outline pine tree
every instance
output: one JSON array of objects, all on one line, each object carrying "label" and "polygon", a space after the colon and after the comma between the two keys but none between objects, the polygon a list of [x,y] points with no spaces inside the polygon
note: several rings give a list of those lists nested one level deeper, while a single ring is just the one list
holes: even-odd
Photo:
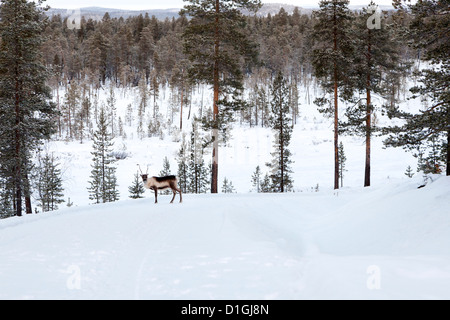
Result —
[{"label": "pine tree", "polygon": [[35,169],[37,177],[36,178],[36,188],[38,195],[37,199],[39,203],[38,206],[41,207],[43,212],[58,210],[58,205],[64,202],[64,197],[62,184],[61,169],[58,167],[59,165],[53,155],[47,154],[42,157],[38,156],[38,164]]},{"label": "pine tree", "polygon": [[111,135],[108,130],[108,126],[107,117],[104,108],[101,108],[98,118],[97,125],[97,129],[94,133],[93,138],[93,150],[91,153],[93,156],[93,162],[91,166],[92,167],[88,190],[89,190],[89,199],[96,201],[94,203],[109,202],[118,200],[117,181],[115,174],[116,168],[113,163],[117,160],[112,155],[112,148],[113,144]]},{"label": "pine tree", "polygon": [[[334,188],[339,189],[339,168],[338,155],[339,115],[338,102],[339,100],[338,89],[340,90],[340,98],[344,100],[350,99],[353,91],[347,82],[347,74],[352,62],[353,47],[350,40],[350,31],[352,16],[348,8],[349,0],[323,0],[319,2],[320,10],[314,12],[314,23],[312,35],[314,46],[312,52],[312,63],[315,73],[326,93],[333,93],[333,99],[334,103],[333,107],[323,110],[334,115],[334,179]],[[327,106],[330,102],[328,98],[322,98],[316,99],[315,103],[321,107]]]},{"label": "pine tree", "polygon": [[116,100],[114,88],[114,86],[111,82],[109,90],[109,94],[106,100],[108,113],[109,115],[109,121],[111,128],[111,136],[114,138],[116,136],[116,132],[115,123],[117,109],[116,106]]},{"label": "pine tree", "polygon": [[[380,95],[384,93],[384,88],[380,84],[387,81],[387,76],[391,75],[395,72],[401,72],[399,50],[399,45],[389,30],[387,23],[376,11],[376,5],[372,1],[367,8],[363,8],[362,12],[358,14],[353,25],[354,43],[355,48],[354,53],[355,57],[351,67],[348,72],[352,81],[352,85],[359,95],[353,99],[353,107],[348,108],[345,114],[348,120],[340,124],[344,132],[359,135],[365,137],[365,164],[364,187],[370,186],[371,170],[371,137],[376,129],[373,125],[373,116],[375,108],[372,102],[372,95],[375,93]],[[373,14],[379,15],[380,23],[379,28],[373,28],[368,22]]]},{"label": "pine tree", "polygon": [[64,104],[62,109],[63,115],[67,124],[67,135],[69,139],[73,139],[75,135],[75,125],[76,127],[75,115],[78,109],[80,102],[81,98],[79,88],[75,80],[67,86],[67,90],[65,96]]},{"label": "pine tree", "polygon": [[272,182],[272,189],[276,192],[283,192],[291,190],[293,181],[290,175],[292,171],[290,167],[292,160],[290,159],[291,153],[288,147],[290,142],[292,131],[292,121],[290,117],[288,95],[289,89],[287,86],[286,81],[280,71],[272,83],[271,90],[272,99],[271,102],[272,114],[270,119],[271,127],[275,131],[274,152],[271,154],[273,158],[272,162],[266,165],[271,169],[271,173],[270,177]]},{"label": "pine tree", "polygon": [[[403,147],[408,150],[414,150],[422,148],[431,142],[431,147],[435,143],[439,143],[442,159],[446,166],[446,175],[450,176],[450,91],[448,87],[450,80],[450,44],[448,37],[450,18],[448,11],[448,1],[428,0],[408,5],[413,15],[413,19],[409,27],[408,34],[412,40],[412,47],[424,53],[422,59],[429,62],[429,66],[416,73],[420,80],[420,84],[412,88],[413,98],[427,96],[432,103],[416,114],[402,111],[397,107],[391,109],[388,114],[391,118],[396,117],[404,120],[405,125],[392,127],[387,131],[391,134],[385,141],[386,146]],[[397,6],[401,1],[395,0]],[[428,159],[424,158],[425,164]],[[431,157],[428,162],[433,161]]]},{"label": "pine tree", "polygon": [[145,189],[143,185],[142,180],[139,174],[139,172],[137,172],[134,176],[133,184],[128,188],[129,192],[130,193],[129,198],[136,199],[143,198],[143,196],[141,196],[145,193]]},{"label": "pine tree", "polygon": [[[186,5],[180,14],[191,17],[183,35],[184,43],[184,50],[192,66],[188,71],[190,78],[196,83],[204,82],[213,86],[213,116],[210,125],[212,132],[212,141],[213,145],[212,164],[211,193],[218,193],[218,155],[220,123],[224,123],[222,117],[225,109],[233,109],[242,104],[239,97],[243,89],[242,81],[243,77],[242,68],[240,64],[240,57],[255,61],[257,51],[245,32],[246,19],[241,12],[242,8],[256,11],[261,5],[260,0],[190,0],[190,4]],[[232,94],[232,101],[228,98]]]},{"label": "pine tree", "polygon": [[56,109],[50,101],[51,97],[50,88],[45,84],[50,75],[42,62],[41,48],[43,43],[43,34],[45,26],[43,9],[40,8],[42,1],[30,2],[22,0],[3,0],[0,9],[0,137],[0,176],[12,192],[6,191],[7,196],[14,195],[14,209],[17,216],[21,216],[23,209],[22,203],[25,198],[26,213],[32,213],[30,197],[31,192],[27,178],[31,165],[31,154],[40,144],[42,140],[48,138],[55,130]]},{"label": "pine tree", "polygon": [[178,89],[180,106],[180,122],[179,127],[181,131],[183,127],[183,107],[189,103],[189,97],[188,93],[191,88],[188,77],[188,65],[187,60],[182,60],[179,64],[174,67],[172,72],[171,83],[172,86]]},{"label": "pine tree", "polygon": [[14,189],[9,186],[7,180],[1,177],[0,178],[0,219],[2,219],[14,216],[15,212],[13,207],[14,197],[13,191]]}]

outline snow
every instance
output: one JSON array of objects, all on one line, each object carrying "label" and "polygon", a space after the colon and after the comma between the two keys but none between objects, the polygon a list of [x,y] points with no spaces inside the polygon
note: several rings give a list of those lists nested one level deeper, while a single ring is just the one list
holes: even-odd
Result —
[{"label": "snow", "polygon": [[152,196],[138,200],[124,200],[114,203],[62,209],[56,212],[0,220],[0,299],[279,299],[450,299],[450,273],[450,217],[448,207],[450,199],[450,179],[442,176],[424,188],[418,189],[416,180],[366,189],[286,194],[280,195],[251,194],[185,195],[182,203],[169,204],[170,196],[160,196],[160,204],[154,205]]}]

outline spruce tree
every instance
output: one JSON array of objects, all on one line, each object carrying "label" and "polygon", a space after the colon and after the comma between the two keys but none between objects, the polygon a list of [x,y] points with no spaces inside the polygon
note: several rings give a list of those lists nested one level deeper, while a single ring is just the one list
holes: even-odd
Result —
[{"label": "spruce tree", "polygon": [[[353,91],[347,80],[348,72],[352,63],[353,47],[351,42],[350,33],[352,18],[351,12],[348,8],[349,0],[323,0],[319,2],[320,10],[313,12],[314,23],[311,36],[313,44],[312,55],[312,64],[314,68],[315,74],[327,94],[332,94],[333,107],[320,110],[330,113],[334,115],[334,188],[339,189],[339,157],[338,159],[339,112],[338,103],[339,99],[346,100],[350,99]],[[314,102],[321,107],[327,106],[331,101],[326,97],[320,98]]]},{"label": "spruce tree", "polygon": [[[163,168],[160,172],[159,175],[162,176],[166,176],[171,175],[170,163],[167,157],[167,155],[163,160]],[[171,190],[165,190],[160,194],[164,194],[167,195],[171,193]]]},{"label": "spruce tree", "polygon": [[412,178],[414,175],[413,171],[410,165],[408,165],[407,170],[406,168],[405,174],[407,177]]},{"label": "spruce tree", "polygon": [[166,176],[171,175],[170,164],[169,160],[168,159],[166,155],[163,160],[163,168],[160,172],[160,176]]},{"label": "spruce tree", "polygon": [[129,193],[130,193],[129,198],[134,199],[144,198],[143,197],[142,195],[145,193],[145,189],[143,185],[142,180],[139,174],[139,172],[138,172],[134,175],[134,179],[132,185],[128,187]]},{"label": "spruce tree", "polygon": [[112,154],[112,148],[113,144],[111,134],[108,130],[108,123],[106,114],[104,108],[101,108],[98,118],[97,125],[97,129],[94,133],[93,138],[93,150],[91,153],[93,156],[91,167],[92,167],[88,190],[89,190],[89,199],[94,201],[96,203],[117,201],[119,196],[117,189],[117,180],[115,174],[116,168],[114,164],[116,160]]},{"label": "spruce tree", "polygon": [[251,181],[252,183],[252,185],[255,189],[257,193],[259,193],[261,192],[262,176],[261,178],[262,174],[260,168],[260,166],[257,166],[254,173],[253,173]]},{"label": "spruce tree", "polygon": [[188,147],[186,141],[185,134],[183,134],[180,148],[177,154],[177,159],[178,167],[177,176],[179,180],[178,182],[178,186],[181,190],[183,193],[187,193],[188,183],[189,185],[188,176],[188,160],[189,162],[188,153]]},{"label": "spruce tree", "polygon": [[272,95],[271,106],[272,114],[270,119],[271,127],[275,131],[274,152],[271,154],[273,158],[272,162],[266,165],[271,169],[271,173],[270,177],[272,182],[272,189],[276,192],[283,192],[291,190],[293,181],[290,175],[292,172],[290,165],[292,163],[290,150],[288,148],[290,142],[292,131],[292,122],[290,115],[288,95],[289,89],[285,79],[279,71],[271,87],[271,97]]},{"label": "spruce tree", "polygon": [[273,191],[271,185],[270,177],[269,177],[268,173],[266,173],[261,183],[261,192],[264,193],[269,193]]},{"label": "spruce tree", "polygon": [[120,196],[120,194],[117,188],[118,186],[117,182],[116,169],[116,168],[111,166],[106,169],[106,178],[105,180],[106,184],[105,191],[104,202],[114,202],[119,200]]},{"label": "spruce tree", "polygon": [[42,61],[41,50],[45,25],[44,11],[40,7],[43,1],[9,0],[2,0],[0,8],[0,147],[0,176],[10,190],[3,194],[14,195],[14,209],[17,216],[22,216],[24,198],[26,203],[26,213],[32,213],[30,197],[31,192],[27,178],[31,165],[31,154],[40,144],[42,140],[48,138],[55,130],[56,109],[50,101],[51,97],[50,88],[45,84],[50,75]]},{"label": "spruce tree", "polygon": [[189,149],[189,154],[188,171],[187,175],[189,182],[187,187],[187,191],[191,193],[205,193],[207,189],[208,177],[208,170],[205,164],[204,157],[203,159],[204,150],[200,136],[199,131],[198,125],[195,120],[192,124],[192,129],[190,138]]},{"label": "spruce tree", "polygon": [[343,184],[344,172],[348,170],[345,169],[345,165],[347,158],[345,154],[343,142],[342,144],[342,140],[339,144],[339,175],[341,183],[340,187],[343,187]]},{"label": "spruce tree", "polygon": [[36,185],[38,206],[41,207],[43,212],[58,210],[58,205],[64,202],[64,197],[62,183],[61,170],[53,154],[47,154],[42,157],[40,155],[38,159],[38,164],[35,169],[36,173]]},{"label": "spruce tree", "polygon": [[191,64],[188,74],[194,83],[205,83],[213,86],[213,115],[209,125],[212,130],[212,141],[213,145],[212,162],[211,193],[218,193],[218,156],[220,123],[224,124],[223,115],[227,109],[234,109],[243,104],[239,97],[243,89],[243,76],[241,58],[248,60],[255,60],[257,52],[254,45],[250,41],[245,31],[246,20],[241,10],[245,9],[256,11],[261,5],[260,0],[189,0],[190,4],[186,5],[180,13],[191,18],[183,34],[184,44],[184,51]]},{"label": "spruce tree", "polygon": [[229,180],[225,177],[223,181],[222,190],[223,193],[235,193],[235,189],[231,181]]}]

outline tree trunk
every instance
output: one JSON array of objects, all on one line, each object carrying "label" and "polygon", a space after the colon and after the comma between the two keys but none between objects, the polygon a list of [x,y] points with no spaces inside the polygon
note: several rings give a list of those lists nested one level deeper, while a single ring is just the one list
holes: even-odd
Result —
[{"label": "tree trunk", "polygon": [[[335,161],[334,176],[334,189],[339,189],[339,166],[338,143],[338,84],[337,65],[334,61],[334,152],[335,158],[334,163]],[[334,52],[338,51],[337,50],[337,35],[336,16],[334,16]]]},{"label": "tree trunk", "polygon": [[450,125],[449,123],[449,128],[447,132],[447,151],[446,168],[446,175],[449,176],[450,176]]},{"label": "tree trunk", "polygon": [[183,98],[184,89],[182,86],[181,93],[181,99],[180,114],[180,130],[182,130],[182,124],[183,120],[182,116],[183,112],[183,102],[184,96]]},{"label": "tree trunk", "polygon": [[[370,186],[370,181],[371,169],[370,165],[371,159],[370,161],[371,149],[371,99],[370,90],[371,89],[367,88],[367,98],[366,119],[366,147],[365,164],[365,168],[364,187],[366,187]],[[370,73],[368,76],[368,82],[370,82]]]},{"label": "tree trunk", "polygon": [[281,193],[284,193],[284,148],[284,144],[283,125],[284,127],[283,120],[283,105],[280,104],[279,109],[280,107],[280,135],[279,140],[281,151],[280,149],[281,157],[280,155],[281,161],[280,160],[281,173],[281,187],[280,189]]},{"label": "tree trunk", "polygon": [[16,198],[16,216],[22,216],[22,184],[21,147],[21,139],[20,126],[21,122],[20,109],[20,97],[19,93],[20,89],[19,75],[18,66],[16,66],[15,97],[15,151],[15,182]]},{"label": "tree trunk", "polygon": [[211,193],[218,193],[218,149],[219,145],[218,136],[218,116],[219,112],[218,108],[219,92],[219,38],[219,18],[220,4],[219,0],[216,0],[216,7],[215,30],[215,38],[214,53],[215,57],[214,66],[214,74],[213,85],[214,89],[213,112],[213,141],[212,164]]},{"label": "tree trunk", "polygon": [[26,214],[32,214],[31,196],[30,185],[27,172],[25,172],[24,175],[24,186],[25,204]]},{"label": "tree trunk", "polygon": [[366,93],[366,147],[365,164],[365,168],[364,187],[370,186],[370,174],[371,169],[370,166],[371,158],[370,160],[371,146],[371,90],[370,92],[371,82],[371,32],[368,28],[368,39],[367,62],[367,68],[368,68],[367,72]]}]

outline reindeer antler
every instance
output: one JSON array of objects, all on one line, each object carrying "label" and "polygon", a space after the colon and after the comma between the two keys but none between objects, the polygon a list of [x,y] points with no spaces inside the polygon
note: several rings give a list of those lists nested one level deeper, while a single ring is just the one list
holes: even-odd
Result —
[{"label": "reindeer antler", "polygon": [[136,165],[138,166],[140,172],[141,172],[142,175],[143,173],[139,164]]}]

